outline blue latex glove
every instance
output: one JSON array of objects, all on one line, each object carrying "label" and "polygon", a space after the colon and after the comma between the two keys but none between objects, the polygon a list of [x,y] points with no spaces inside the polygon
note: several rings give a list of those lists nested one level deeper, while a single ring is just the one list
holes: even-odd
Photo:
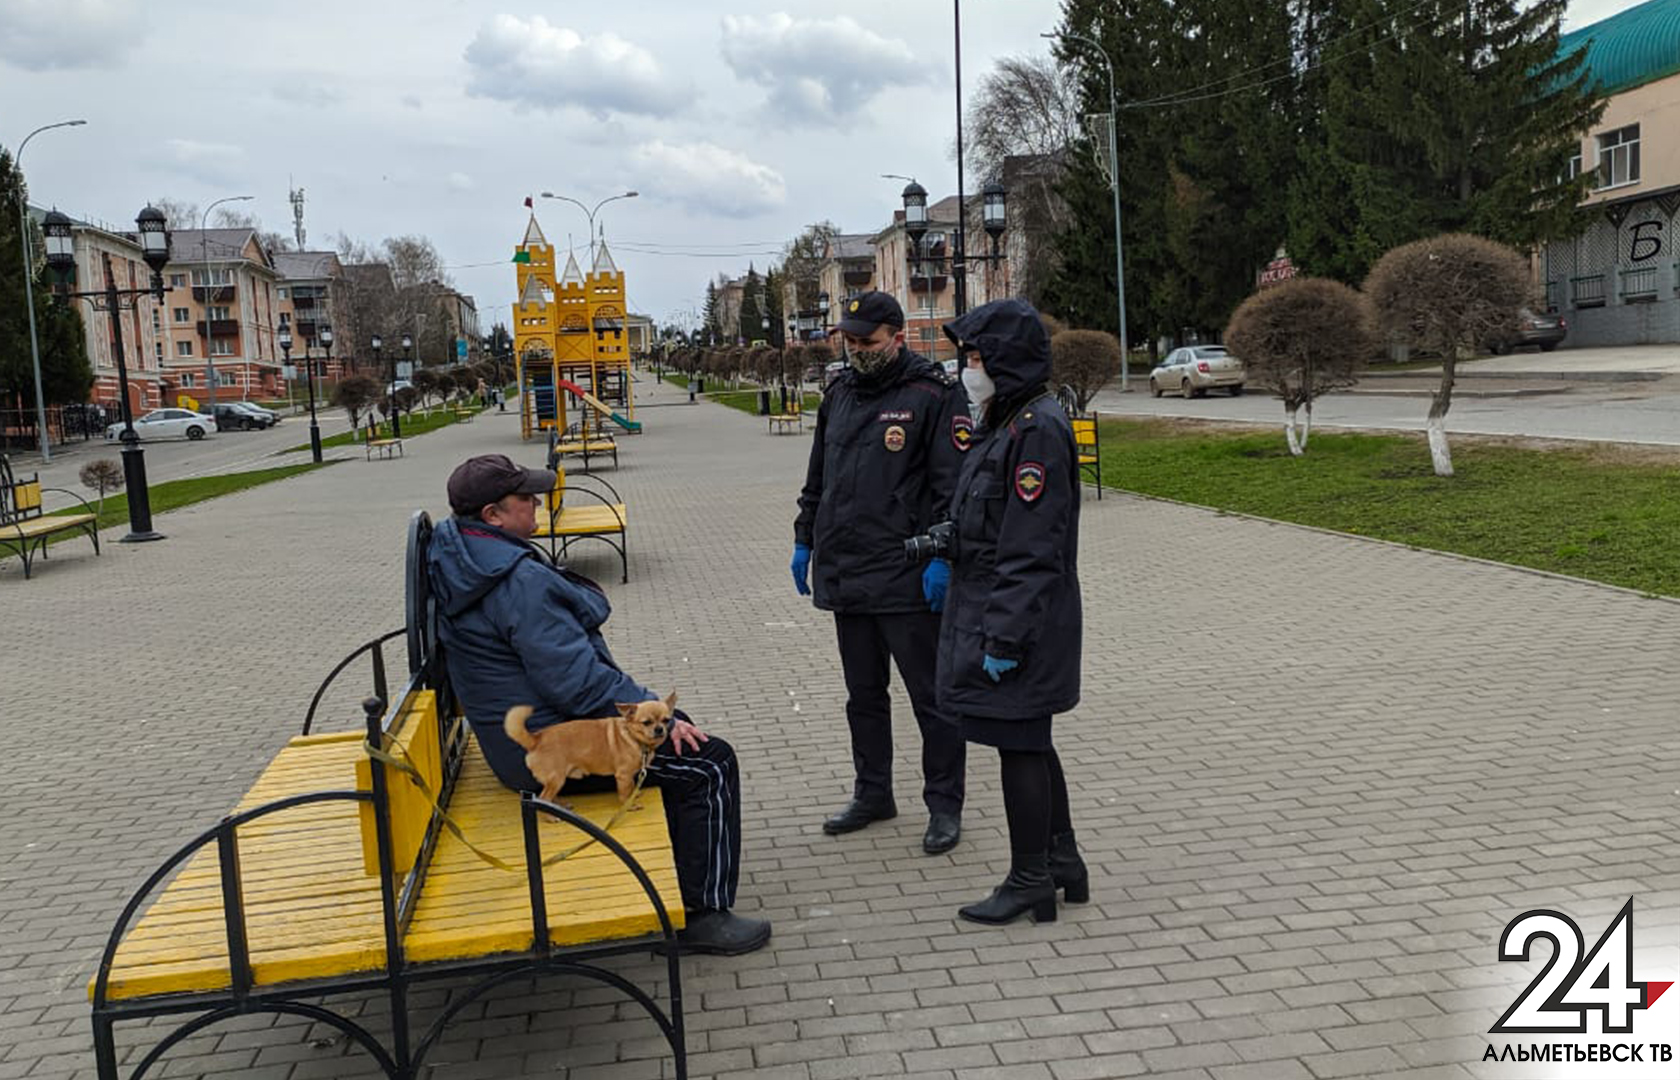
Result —
[{"label": "blue latex glove", "polygon": [[807,545],[796,542],[790,569],[792,574],[797,591],[801,595],[810,595],[810,589],[808,583],[808,574],[811,555],[811,548]]},{"label": "blue latex glove", "polygon": [[937,613],[943,610],[952,571],[950,561],[943,559],[934,559],[929,562],[922,577],[922,591],[931,611]]},{"label": "blue latex glove", "polygon": [[1019,661],[998,658],[986,653],[983,659],[983,668],[986,674],[996,683],[1000,682],[1002,675],[1019,667]]}]

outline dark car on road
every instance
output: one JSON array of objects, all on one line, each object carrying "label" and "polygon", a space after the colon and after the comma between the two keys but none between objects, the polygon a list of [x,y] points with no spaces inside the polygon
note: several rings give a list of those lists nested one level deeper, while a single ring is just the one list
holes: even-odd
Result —
[{"label": "dark car on road", "polygon": [[1546,352],[1550,352],[1566,338],[1568,330],[1567,320],[1560,315],[1548,313],[1537,313],[1524,307],[1520,312],[1517,327],[1511,334],[1488,343],[1489,350],[1496,355],[1504,355],[1521,346],[1533,345]]},{"label": "dark car on road", "polygon": [[271,426],[278,421],[278,415],[264,409],[241,402],[214,405],[213,413],[218,431],[263,429]]}]

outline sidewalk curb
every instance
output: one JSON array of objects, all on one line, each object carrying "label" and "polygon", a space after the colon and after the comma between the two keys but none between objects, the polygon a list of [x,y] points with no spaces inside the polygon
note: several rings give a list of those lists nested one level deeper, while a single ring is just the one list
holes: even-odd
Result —
[{"label": "sidewalk curb", "polygon": [[[1652,371],[1572,371],[1556,372],[1534,371],[1530,372],[1481,370],[1459,368],[1455,373],[1455,380],[1493,379],[1535,381],[1614,382],[1654,382],[1669,377],[1669,373]],[[1361,374],[1361,379],[1424,379],[1439,382],[1442,373],[1439,369],[1387,372],[1368,370]]]}]

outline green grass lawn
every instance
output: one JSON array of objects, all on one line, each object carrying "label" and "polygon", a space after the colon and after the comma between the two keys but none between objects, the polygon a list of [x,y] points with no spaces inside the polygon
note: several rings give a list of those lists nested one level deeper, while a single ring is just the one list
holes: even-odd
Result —
[{"label": "green grass lawn", "polygon": [[[421,412],[402,416],[400,423],[404,439],[429,432],[456,422],[456,418],[451,410],[445,409],[429,413]],[[367,427],[365,423],[354,431],[346,431],[322,439],[323,448],[360,444]],[[388,421],[378,423],[378,438],[390,437],[390,425]],[[309,450],[309,442],[275,452],[276,455],[300,451]],[[479,406],[473,405],[474,412]]]},{"label": "green grass lawn", "polygon": [[[747,390],[731,391],[708,395],[709,399],[717,403],[755,416],[759,416],[758,389]],[[821,395],[808,390],[804,395],[804,409],[814,421],[816,412],[821,402]],[[771,407],[773,412],[780,413],[780,391],[772,387],[771,394]],[[795,397],[790,391],[790,403]]]},{"label": "green grass lawn", "polygon": [[[149,485],[150,508],[154,517],[178,508],[322,468],[334,463],[326,462],[321,465],[309,463],[237,473],[170,481]],[[126,493],[107,495],[98,517],[98,527],[102,529],[123,525],[128,522],[128,501]],[[49,544],[86,536],[79,533],[67,532],[49,537]],[[54,511],[54,515],[84,512],[80,504]],[[86,496],[90,505],[99,508],[98,499],[90,493]]]},{"label": "green grass lawn", "polygon": [[1656,594],[1680,596],[1680,457],[1605,446],[1543,450],[1491,440],[1454,439],[1454,478],[1435,477],[1422,436],[1314,432],[1304,457],[1290,457],[1281,428],[1247,431],[1159,421],[1106,420],[1101,425],[1103,472],[1107,486],[1213,507],[1571,575]]}]

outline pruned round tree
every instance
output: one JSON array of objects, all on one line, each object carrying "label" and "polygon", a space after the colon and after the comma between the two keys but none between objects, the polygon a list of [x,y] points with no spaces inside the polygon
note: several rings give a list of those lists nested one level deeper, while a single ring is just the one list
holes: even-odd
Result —
[{"label": "pruned round tree", "polygon": [[345,410],[350,418],[352,429],[357,428],[362,414],[382,396],[382,385],[369,375],[355,374],[342,379],[335,385],[332,394],[332,404]]},{"label": "pruned round tree", "polygon": [[1517,251],[1488,239],[1456,232],[1406,244],[1390,250],[1372,267],[1363,288],[1375,312],[1379,329],[1386,339],[1440,354],[1443,378],[1431,401],[1427,431],[1435,474],[1448,477],[1454,473],[1443,421],[1450,407],[1457,362],[1491,340],[1503,337],[1516,328],[1520,309],[1532,293],[1527,264]]},{"label": "pruned round tree", "polygon": [[1076,411],[1083,415],[1094,395],[1120,372],[1121,350],[1117,337],[1104,331],[1088,330],[1062,330],[1050,337],[1052,382],[1055,387],[1067,386],[1072,390]]},{"label": "pruned round tree", "polygon": [[[1248,384],[1265,390],[1282,401],[1286,410],[1286,438],[1291,454],[1303,454],[1310,436],[1312,405],[1315,397],[1353,384],[1366,357],[1377,347],[1369,305],[1359,292],[1339,282],[1321,278],[1295,278],[1250,295],[1234,312],[1224,335],[1225,346],[1243,362]],[[1298,411],[1305,407],[1306,421],[1297,432]]]},{"label": "pruned round tree", "polygon": [[79,471],[79,479],[84,486],[97,491],[99,500],[97,515],[103,515],[103,504],[107,492],[120,490],[125,485],[125,474],[121,466],[114,459],[95,459],[83,465]]}]

